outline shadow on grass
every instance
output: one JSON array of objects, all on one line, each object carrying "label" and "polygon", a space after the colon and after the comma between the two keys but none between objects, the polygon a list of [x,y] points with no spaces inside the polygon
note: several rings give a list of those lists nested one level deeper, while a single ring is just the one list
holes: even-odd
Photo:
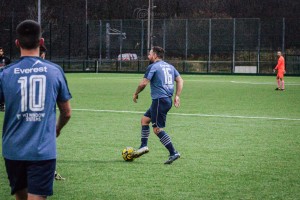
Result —
[{"label": "shadow on grass", "polygon": [[144,160],[142,160],[126,161],[119,159],[110,159],[102,160],[98,159],[86,160],[69,160],[59,159],[58,161],[57,159],[57,164],[78,164],[82,163],[99,164],[125,164],[142,165],[154,165],[161,164],[161,162],[151,162]]}]

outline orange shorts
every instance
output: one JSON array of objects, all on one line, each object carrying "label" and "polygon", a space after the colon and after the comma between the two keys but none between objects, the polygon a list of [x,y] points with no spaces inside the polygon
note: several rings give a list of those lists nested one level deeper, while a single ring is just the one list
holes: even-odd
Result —
[{"label": "orange shorts", "polygon": [[284,76],[284,72],[278,72],[277,74],[277,78],[281,78],[281,80]]}]

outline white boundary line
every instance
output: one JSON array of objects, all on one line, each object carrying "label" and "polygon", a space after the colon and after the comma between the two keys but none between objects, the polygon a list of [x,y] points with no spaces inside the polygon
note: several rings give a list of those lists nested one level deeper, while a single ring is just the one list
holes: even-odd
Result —
[{"label": "white boundary line", "polygon": [[[186,116],[206,117],[210,117],[225,118],[230,118],[249,119],[256,119],[273,120],[277,120],[294,121],[300,121],[300,118],[289,118],[263,117],[244,116],[223,115],[219,115],[203,114],[194,114],[176,113],[168,113],[169,115]],[[116,110],[105,110],[87,109],[72,109],[73,111],[77,111],[96,112],[102,112],[119,113],[123,113],[140,114],[144,114],[144,112],[138,111],[134,111]]]},{"label": "white boundary line", "polygon": [[[274,82],[270,83],[272,82],[251,82],[235,81],[230,81],[231,83],[240,84],[246,84],[261,85],[276,85],[276,83]],[[299,82],[299,84],[297,83],[285,83],[285,85],[295,86],[299,86],[300,84]]]}]

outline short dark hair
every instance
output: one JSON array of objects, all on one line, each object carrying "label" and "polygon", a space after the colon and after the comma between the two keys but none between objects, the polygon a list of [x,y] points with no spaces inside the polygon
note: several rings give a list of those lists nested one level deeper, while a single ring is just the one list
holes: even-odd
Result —
[{"label": "short dark hair", "polygon": [[38,47],[40,43],[41,33],[41,27],[36,21],[30,20],[26,20],[22,22],[17,26],[16,31],[17,38],[21,47],[25,49],[34,49]]},{"label": "short dark hair", "polygon": [[153,52],[156,53],[157,57],[159,58],[163,58],[165,53],[165,50],[161,47],[157,46],[153,46],[152,49]]}]

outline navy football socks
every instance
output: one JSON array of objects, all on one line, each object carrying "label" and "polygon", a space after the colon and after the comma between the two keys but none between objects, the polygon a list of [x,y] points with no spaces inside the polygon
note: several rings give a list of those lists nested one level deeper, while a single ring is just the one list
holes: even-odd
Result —
[{"label": "navy football socks", "polygon": [[150,129],[148,125],[143,125],[141,131],[141,144],[140,148],[143,148],[141,147],[147,146],[148,140],[150,133]]},{"label": "navy football socks", "polygon": [[169,150],[170,154],[170,155],[174,155],[175,154],[175,150],[171,141],[171,139],[168,134],[164,131],[161,131],[157,136],[159,137],[162,144]]}]

